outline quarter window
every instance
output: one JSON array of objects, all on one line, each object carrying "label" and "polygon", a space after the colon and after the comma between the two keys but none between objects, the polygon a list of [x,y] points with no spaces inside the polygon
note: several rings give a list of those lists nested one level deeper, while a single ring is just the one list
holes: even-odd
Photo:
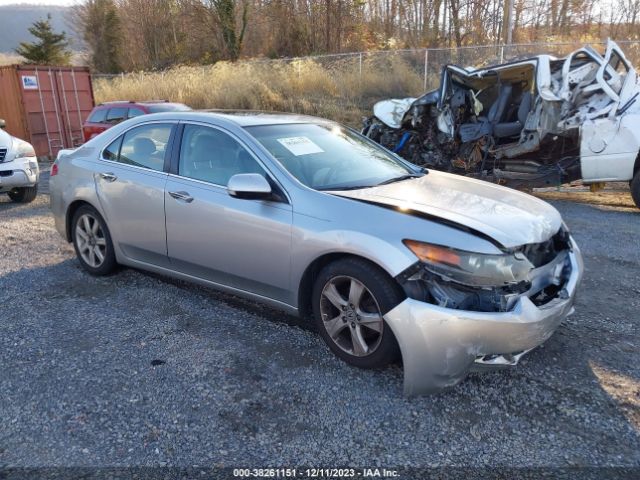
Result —
[{"label": "quarter window", "polygon": [[106,148],[103,152],[103,158],[107,160],[117,161],[121,143],[122,143],[122,136],[120,136]]},{"label": "quarter window", "polygon": [[[172,128],[172,124],[148,124],[137,127],[126,132],[122,138],[122,145],[116,160],[121,163],[158,171],[163,171],[165,156]],[[105,150],[105,159],[107,151],[119,141],[117,140]]]},{"label": "quarter window", "polygon": [[229,135],[217,129],[195,125],[186,125],[183,134],[178,171],[179,175],[212,183],[217,185],[226,186],[230,178],[234,175],[244,173],[258,173],[266,177],[265,171],[247,150],[237,141]]}]

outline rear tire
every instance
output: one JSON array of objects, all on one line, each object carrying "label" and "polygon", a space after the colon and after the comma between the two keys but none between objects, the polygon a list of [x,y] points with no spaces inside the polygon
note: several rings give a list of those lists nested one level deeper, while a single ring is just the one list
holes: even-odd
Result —
[{"label": "rear tire", "polygon": [[349,364],[366,369],[381,368],[397,360],[400,352],[396,339],[391,329],[383,319],[383,315],[403,301],[405,297],[401,287],[380,268],[364,260],[356,258],[346,258],[332,263],[323,268],[315,281],[312,296],[314,319],[321,336],[335,355]]},{"label": "rear tire", "polygon": [[71,229],[73,245],[80,263],[83,268],[92,275],[99,276],[107,275],[113,272],[117,266],[114,249],[110,234],[106,223],[99,213],[92,207],[87,204],[78,208],[73,217]]},{"label": "rear tire", "polygon": [[631,194],[635,204],[640,209],[640,170],[638,170],[630,183]]},{"label": "rear tire", "polygon": [[37,184],[32,187],[23,187],[14,189],[8,192],[8,196],[9,196],[11,200],[17,203],[29,203],[33,201],[37,196],[38,188]]}]

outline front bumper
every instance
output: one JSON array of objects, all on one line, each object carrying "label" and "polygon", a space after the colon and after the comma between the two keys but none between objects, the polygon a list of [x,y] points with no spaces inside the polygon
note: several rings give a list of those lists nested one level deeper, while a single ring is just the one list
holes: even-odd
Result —
[{"label": "front bumper", "polygon": [[572,249],[569,254],[571,272],[559,295],[544,305],[537,306],[526,296],[519,298],[511,311],[494,313],[457,310],[445,308],[408,298],[386,314],[384,318],[396,336],[402,355],[404,371],[404,393],[408,396],[432,393],[457,384],[465,377],[478,357],[503,354],[508,356],[533,349],[544,342],[552,335],[563,319],[572,314],[577,288],[583,275],[583,262],[579,249],[571,239]]},{"label": "front bumper", "polygon": [[39,169],[36,157],[27,157],[8,162],[0,163],[0,192],[6,192],[18,187],[31,187],[37,184],[39,179]]}]

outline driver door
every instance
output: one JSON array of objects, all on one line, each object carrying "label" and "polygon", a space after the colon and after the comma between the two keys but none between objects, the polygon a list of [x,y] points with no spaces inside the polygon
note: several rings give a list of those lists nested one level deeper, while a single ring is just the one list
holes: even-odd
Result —
[{"label": "driver door", "polygon": [[624,112],[636,101],[640,90],[636,82],[636,73],[616,43],[609,40],[603,62],[596,74],[596,79],[599,86],[612,102],[608,113],[592,120],[585,121],[581,127],[581,166],[583,181],[627,181],[633,177],[633,169],[639,146],[635,134],[636,128],[634,116],[625,116]]},{"label": "driver door", "polygon": [[184,124],[177,166],[169,177],[165,190],[165,206],[168,255],[173,268],[180,272],[225,286],[259,295],[290,304],[290,272],[292,208],[282,195],[283,201],[252,200],[234,198],[227,193],[226,185],[231,176],[242,173],[260,173],[270,180],[269,175],[259,161],[237,138],[226,131],[206,125]]}]

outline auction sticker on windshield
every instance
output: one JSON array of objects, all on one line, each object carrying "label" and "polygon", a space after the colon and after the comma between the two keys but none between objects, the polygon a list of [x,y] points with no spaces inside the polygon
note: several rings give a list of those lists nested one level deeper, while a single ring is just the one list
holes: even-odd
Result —
[{"label": "auction sticker on windshield", "polygon": [[316,144],[306,137],[289,137],[287,138],[281,138],[277,141],[287,148],[293,155],[298,156],[325,152]]}]

